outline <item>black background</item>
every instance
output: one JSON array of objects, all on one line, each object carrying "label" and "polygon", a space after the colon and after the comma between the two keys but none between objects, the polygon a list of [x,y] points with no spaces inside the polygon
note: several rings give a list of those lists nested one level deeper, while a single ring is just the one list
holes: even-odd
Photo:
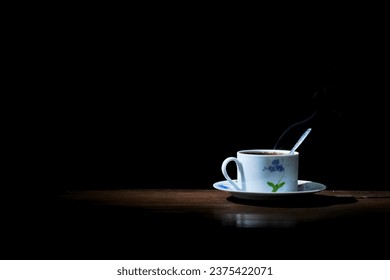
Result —
[{"label": "black background", "polygon": [[[4,66],[3,111],[2,134],[3,146],[2,192],[0,198],[4,229],[1,239],[10,245],[2,251],[2,256],[20,258],[52,258],[74,256],[86,248],[108,258],[129,257],[126,253],[133,250],[132,230],[139,225],[128,216],[131,212],[104,209],[61,207],[57,194],[70,190],[133,188],[184,188],[213,189],[213,183],[224,179],[221,172],[221,162],[241,149],[272,148],[276,145],[289,150],[308,127],[313,129],[300,148],[300,179],[324,183],[328,189],[389,190],[388,175],[388,43],[381,16],[367,17],[367,13],[333,8],[341,13],[319,13],[322,9],[302,9],[310,19],[288,10],[289,19],[276,10],[276,15],[266,19],[269,10],[256,8],[254,16],[249,16],[250,7],[242,12],[200,7],[202,12],[190,13],[196,9],[149,6],[142,10],[131,7],[109,9],[96,3],[87,7],[72,6],[49,9],[45,4],[40,13],[18,7],[16,16],[6,23],[5,31],[10,35],[2,46],[8,49],[2,52],[9,63]],[[329,253],[339,252],[333,238],[336,231],[342,246],[348,242],[350,236],[364,232],[363,238],[367,239],[367,232],[361,230],[360,217],[356,217],[357,226],[346,232],[338,232],[340,222],[329,226],[329,242],[322,243]],[[163,223],[182,225],[174,216],[158,222],[173,239],[184,237]],[[113,239],[119,244],[131,237],[125,249],[119,246],[107,256],[104,251]],[[207,228],[198,228],[205,231],[212,244],[218,234]],[[159,241],[152,225],[146,231],[150,240]],[[224,235],[223,245],[231,243],[230,235]],[[195,228],[193,240],[202,241]],[[194,221],[186,216],[184,225],[189,225]],[[151,252],[141,246],[143,256]],[[314,241],[324,241],[313,234]],[[116,220],[120,227],[111,227]],[[311,117],[308,121],[294,126]]]},{"label": "black background", "polygon": [[[325,28],[315,31],[296,32],[292,30],[253,33],[216,24],[206,26],[189,22],[181,18],[180,22],[167,19],[158,24],[154,21],[135,21],[119,18],[113,21],[84,20],[81,14],[77,21],[67,21],[52,28],[47,20],[37,27],[24,26],[24,44],[17,44],[14,68],[20,76],[14,80],[14,87],[6,104],[11,109],[6,118],[11,132],[6,134],[9,141],[10,156],[6,170],[11,178],[8,189],[29,192],[56,192],[71,189],[115,188],[211,188],[214,182],[224,180],[220,168],[224,158],[235,155],[238,150],[252,148],[273,148],[277,143],[280,148],[290,149],[307,127],[312,127],[312,131],[300,149],[300,179],[325,183],[329,189],[388,189],[386,175],[388,151],[387,120],[388,71],[383,41],[376,33],[350,30],[337,36]],[[293,126],[313,115],[311,119],[301,125]],[[289,128],[283,139],[277,140]]]}]

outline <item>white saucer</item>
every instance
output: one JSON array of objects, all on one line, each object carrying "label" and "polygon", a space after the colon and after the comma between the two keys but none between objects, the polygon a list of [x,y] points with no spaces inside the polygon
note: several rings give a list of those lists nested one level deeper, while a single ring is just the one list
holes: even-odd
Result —
[{"label": "white saucer", "polygon": [[[271,199],[279,199],[290,198],[314,193],[319,192],[326,189],[326,186],[322,184],[310,181],[298,180],[298,186],[299,190],[291,192],[249,192],[239,191],[234,188],[228,181],[222,181],[214,183],[213,185],[215,189],[223,191],[228,192],[233,196],[237,198],[244,199],[258,200]],[[232,180],[236,182],[238,180]]]}]

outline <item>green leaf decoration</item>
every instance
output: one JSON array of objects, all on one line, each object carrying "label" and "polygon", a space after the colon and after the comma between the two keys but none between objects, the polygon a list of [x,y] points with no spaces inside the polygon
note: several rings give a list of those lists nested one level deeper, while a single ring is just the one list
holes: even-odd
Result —
[{"label": "green leaf decoration", "polygon": [[271,182],[267,182],[268,185],[272,187],[272,192],[277,192],[284,184],[285,186],[285,182],[282,182],[278,184],[275,184]]}]

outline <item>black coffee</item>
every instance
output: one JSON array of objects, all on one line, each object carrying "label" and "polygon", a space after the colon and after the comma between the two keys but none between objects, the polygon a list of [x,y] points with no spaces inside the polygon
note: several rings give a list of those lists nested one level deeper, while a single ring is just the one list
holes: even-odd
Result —
[{"label": "black coffee", "polygon": [[246,152],[242,152],[240,153],[245,154],[262,155],[285,155],[285,153],[278,152],[266,151],[244,151]]}]

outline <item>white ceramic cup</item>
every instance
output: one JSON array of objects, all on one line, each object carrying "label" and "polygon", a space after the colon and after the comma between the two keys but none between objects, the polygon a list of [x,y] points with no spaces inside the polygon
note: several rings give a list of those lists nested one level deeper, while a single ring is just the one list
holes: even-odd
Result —
[{"label": "white ceramic cup", "polygon": [[[241,150],[237,152],[237,157],[229,157],[224,160],[222,164],[222,172],[227,181],[238,191],[251,192],[289,192],[298,191],[298,175],[299,153],[295,152],[291,155],[289,150],[263,149],[251,149],[249,150]],[[237,169],[237,180],[232,180],[227,171],[227,165],[231,162],[235,162]]]}]

